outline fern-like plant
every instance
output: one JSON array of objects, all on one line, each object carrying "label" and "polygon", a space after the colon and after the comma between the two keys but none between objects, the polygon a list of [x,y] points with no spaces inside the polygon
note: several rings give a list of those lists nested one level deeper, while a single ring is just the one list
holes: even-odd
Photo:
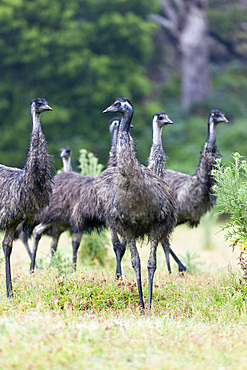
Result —
[{"label": "fern-like plant", "polygon": [[81,149],[80,151],[79,162],[79,167],[82,175],[86,175],[95,177],[99,175],[102,171],[103,169],[103,165],[99,163],[99,161],[98,159],[93,153],[89,152],[85,149]]},{"label": "fern-like plant", "polygon": [[216,179],[216,184],[213,188],[217,196],[217,206],[219,214],[228,214],[229,218],[221,228],[225,233],[225,239],[230,241],[232,247],[240,246],[240,265],[243,271],[245,280],[247,277],[247,202],[247,161],[238,153],[233,154],[233,161],[226,166],[223,166],[220,159],[218,159],[215,168],[212,172],[212,176]]}]

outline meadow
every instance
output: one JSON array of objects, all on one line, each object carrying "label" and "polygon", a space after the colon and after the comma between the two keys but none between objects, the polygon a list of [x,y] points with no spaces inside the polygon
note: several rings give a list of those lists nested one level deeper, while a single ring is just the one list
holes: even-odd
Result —
[{"label": "meadow", "polygon": [[[110,243],[107,247],[107,260],[104,267],[97,264],[86,264],[79,260],[77,273],[67,274],[58,268],[43,268],[30,275],[28,255],[20,241],[15,241],[12,256],[12,270],[14,293],[14,298],[8,300],[5,296],[5,284],[4,263],[1,263],[0,285],[1,289],[0,312],[0,369],[77,369],[81,368],[98,369],[178,369],[182,367],[193,369],[245,369],[247,358],[247,314],[246,310],[247,284],[242,278],[237,259],[239,254],[237,250],[233,252],[219,230],[219,224],[212,221],[212,217],[205,216],[197,229],[190,230],[185,226],[179,226],[175,231],[172,242],[173,248],[189,268],[190,273],[180,276],[174,263],[172,263],[172,274],[168,275],[162,248],[158,249],[158,267],[156,271],[152,313],[144,317],[140,317],[138,293],[128,251],[123,260],[124,277],[122,281],[116,281],[114,276],[115,262]],[[144,298],[147,302],[148,285],[146,267],[148,255],[148,246],[144,244],[140,249],[144,287]],[[71,248],[69,234],[63,233],[58,249],[65,258],[71,258]],[[44,257],[49,253],[50,241],[49,237],[42,237],[37,257]]]}]

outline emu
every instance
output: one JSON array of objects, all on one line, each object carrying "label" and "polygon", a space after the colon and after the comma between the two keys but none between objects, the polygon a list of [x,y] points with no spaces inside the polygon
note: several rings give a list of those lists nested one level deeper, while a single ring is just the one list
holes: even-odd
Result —
[{"label": "emu", "polygon": [[[72,214],[72,222],[76,227],[80,228],[85,221],[85,216],[102,219],[110,229],[121,236],[127,241],[130,248],[132,266],[136,275],[139,296],[142,315],[145,311],[142,289],[141,276],[141,265],[138,251],[136,245],[136,240],[147,235],[150,241],[150,254],[148,262],[149,291],[148,304],[149,311],[151,307],[154,274],[156,269],[156,256],[157,246],[160,241],[164,239],[168,239],[176,221],[175,205],[173,199],[173,194],[166,181],[158,176],[150,170],[140,164],[136,156],[136,151],[130,137],[129,131],[134,109],[130,99],[126,98],[118,98],[112,105],[105,109],[103,113],[110,112],[118,112],[122,114],[117,141],[116,166],[108,168],[95,178],[90,189],[90,193],[81,193],[81,196]],[[89,204],[88,200],[95,200]]]},{"label": "emu", "polygon": [[[30,258],[31,261],[32,259],[32,254],[29,247],[28,242],[28,240],[32,235],[33,230],[36,225],[39,224],[39,216],[37,215],[32,226],[25,230],[23,228],[23,222],[20,223],[17,227],[15,231],[14,238],[14,240],[19,239],[21,240],[25,247]],[[59,149],[60,157],[62,158],[63,164],[63,170],[66,171],[70,171],[72,170],[71,161],[71,157],[72,151],[70,147],[66,146]],[[54,239],[57,234],[56,230],[52,229],[53,228],[48,228],[45,233],[46,235],[53,236],[53,239],[51,247],[51,253],[53,254],[56,249],[56,245],[59,241]],[[37,267],[36,263],[34,267]]]},{"label": "emu", "polygon": [[[59,239],[62,232],[69,230],[72,232],[73,269],[76,270],[77,260],[77,254],[80,244],[83,232],[90,232],[93,228],[100,229],[106,225],[102,220],[96,219],[94,221],[88,220],[85,222],[83,227],[74,231],[71,228],[70,219],[73,209],[79,198],[81,193],[87,193],[90,187],[94,177],[82,175],[71,170],[56,175],[54,177],[53,194],[50,203],[38,217],[39,223],[33,230],[33,250],[30,268],[31,272],[34,270],[36,257],[39,241],[43,233],[45,233],[53,237],[51,248],[52,256],[57,249]],[[116,132],[118,129],[119,123],[119,119],[109,121],[109,128],[111,135],[111,146],[110,157],[114,162],[115,141],[117,137]],[[68,149],[60,148],[60,155],[63,153],[68,152]],[[67,163],[65,163],[65,168],[68,168]]]},{"label": "emu", "polygon": [[72,171],[71,159],[72,151],[70,147],[68,146],[66,146],[59,149],[60,157],[62,158],[63,164],[63,168],[64,172],[71,171]]},{"label": "emu", "polygon": [[[164,112],[159,112],[154,114],[152,123],[153,131],[153,141],[148,161],[148,168],[166,180],[173,191],[177,210],[177,221],[175,226],[186,223],[191,227],[198,226],[201,217],[212,208],[216,200],[212,187],[214,183],[211,173],[218,155],[216,143],[216,128],[219,122],[223,122],[227,123],[228,121],[223,112],[216,110],[212,110],[209,115],[208,122],[208,134],[206,142],[202,151],[200,160],[196,171],[193,176],[170,170],[165,170],[166,160],[166,156],[163,148],[161,135],[163,126],[172,123]],[[179,272],[185,271],[186,267],[179,259],[171,248],[168,239],[162,241],[162,246],[165,253],[168,270],[171,274],[169,255],[170,253],[178,265]],[[124,243],[119,248],[121,251],[121,259],[125,253]],[[120,269],[121,272],[121,260],[120,259]]]},{"label": "emu", "polygon": [[[211,110],[208,120],[208,130],[207,139],[202,150],[200,160],[194,175],[193,176],[168,169],[165,170],[165,177],[174,194],[177,211],[177,221],[176,225],[185,224],[192,228],[198,226],[199,223],[202,216],[212,208],[216,201],[216,197],[213,192],[212,188],[215,183],[215,181],[211,175],[211,172],[214,167],[216,160],[219,155],[216,143],[216,129],[218,124],[222,122],[229,123],[224,113],[218,110]],[[181,262],[170,248],[169,243],[162,244],[165,253],[169,274],[171,270],[169,258],[169,252],[173,257],[178,265],[180,272],[185,271],[186,267]]]},{"label": "emu", "polygon": [[32,128],[29,151],[24,169],[13,168],[0,165],[0,229],[5,231],[2,247],[4,252],[5,264],[7,297],[11,297],[13,293],[12,288],[10,259],[15,231],[19,223],[23,221],[23,227],[25,231],[32,224],[35,217],[49,202],[52,192],[52,166],[50,157],[48,153],[45,139],[42,130],[40,122],[40,114],[45,111],[51,111],[52,109],[45,99],[38,98],[31,101],[30,109]]}]

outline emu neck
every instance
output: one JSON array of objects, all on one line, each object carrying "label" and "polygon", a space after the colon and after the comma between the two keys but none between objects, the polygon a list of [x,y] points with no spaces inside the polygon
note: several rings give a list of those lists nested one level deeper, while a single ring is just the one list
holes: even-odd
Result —
[{"label": "emu neck", "polygon": [[120,132],[122,132],[129,133],[131,121],[132,121],[134,111],[129,110],[127,111],[126,111],[122,114],[122,118],[120,122],[119,131]]},{"label": "emu neck", "polygon": [[112,133],[111,134],[111,143],[110,156],[115,156],[116,154],[117,141],[118,135],[118,131],[119,131],[118,129],[114,129]]},{"label": "emu neck", "polygon": [[49,155],[47,151],[47,147],[45,139],[42,130],[40,122],[40,114],[34,113],[36,112],[31,112],[32,128],[31,138],[30,143],[28,155],[25,167],[26,188],[28,192],[32,192],[35,196],[37,200],[40,204],[44,202],[48,203],[49,195],[50,197],[51,179],[52,176],[51,171],[52,166]]},{"label": "emu neck", "polygon": [[201,156],[199,164],[197,169],[196,174],[201,180],[202,181],[206,182],[210,177],[211,179],[211,171],[215,165],[215,161],[218,156],[216,141],[216,126],[211,116],[209,117],[208,126],[208,135],[207,140],[205,144],[201,153]]},{"label": "emu neck", "polygon": [[34,112],[36,111],[31,111],[31,116],[32,126],[32,130],[33,132],[37,130],[41,130],[40,117],[40,113]]},{"label": "emu neck", "polygon": [[162,140],[161,136],[162,134],[162,127],[158,126],[159,125],[155,124],[153,126],[153,138],[152,140],[153,146],[159,147],[158,146],[163,148],[162,144]]},{"label": "emu neck", "polygon": [[111,151],[115,151],[116,149],[117,141],[118,133],[118,129],[114,129],[111,136]]},{"label": "emu neck", "polygon": [[215,144],[216,142],[216,125],[213,120],[211,116],[210,115],[208,122],[208,133],[207,142],[210,144]]},{"label": "emu neck", "polygon": [[166,162],[166,158],[165,153],[163,149],[161,134],[162,134],[162,128],[157,125],[153,125],[153,139],[149,157],[148,160],[148,168],[154,172],[159,176],[163,177],[164,175],[165,166]]},{"label": "emu neck", "polygon": [[70,157],[66,158],[64,157],[62,158],[63,164],[64,172],[71,171],[72,171],[71,159]]},{"label": "emu neck", "polygon": [[123,114],[120,124],[117,143],[117,164],[118,172],[126,178],[134,175],[137,170],[139,175],[139,167],[137,164],[138,162],[136,158],[136,154],[131,144],[130,139],[129,131],[131,122],[133,115],[133,111],[128,111]]}]

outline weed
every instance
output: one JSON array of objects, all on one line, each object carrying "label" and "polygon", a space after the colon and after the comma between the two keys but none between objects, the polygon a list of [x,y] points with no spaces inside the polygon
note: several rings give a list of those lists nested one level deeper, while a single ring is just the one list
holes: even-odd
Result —
[{"label": "weed", "polygon": [[181,258],[186,266],[186,272],[190,274],[197,274],[201,273],[201,269],[198,267],[201,266],[205,263],[198,261],[199,256],[200,257],[198,253],[187,250],[183,256]]},{"label": "weed", "polygon": [[64,256],[60,251],[56,251],[52,257],[50,254],[45,254],[43,258],[39,258],[37,262],[38,267],[39,265],[39,270],[44,270],[44,269],[48,270],[55,269],[57,270],[59,276],[63,274],[68,274],[72,272],[72,263],[69,258]]},{"label": "weed", "polygon": [[84,264],[87,263],[93,265],[98,264],[102,266],[106,264],[107,258],[107,250],[106,245],[110,243],[108,234],[106,230],[104,230],[99,233],[93,231],[90,235],[84,234],[81,241],[79,253],[79,257]]}]

